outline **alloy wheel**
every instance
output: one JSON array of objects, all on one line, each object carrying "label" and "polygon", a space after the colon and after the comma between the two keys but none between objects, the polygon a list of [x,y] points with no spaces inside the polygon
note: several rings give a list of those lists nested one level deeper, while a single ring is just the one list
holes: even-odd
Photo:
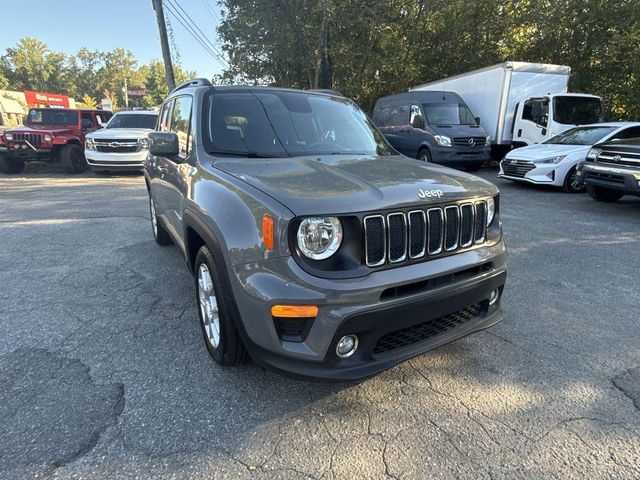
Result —
[{"label": "alloy wheel", "polygon": [[198,298],[200,311],[204,329],[208,340],[213,348],[217,348],[220,341],[220,323],[217,299],[211,275],[207,266],[205,263],[201,263],[198,269]]}]

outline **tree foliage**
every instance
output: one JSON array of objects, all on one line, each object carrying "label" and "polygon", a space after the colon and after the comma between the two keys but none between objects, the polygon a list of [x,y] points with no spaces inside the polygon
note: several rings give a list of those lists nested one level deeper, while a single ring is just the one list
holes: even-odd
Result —
[{"label": "tree foliage", "polygon": [[[145,88],[148,92],[143,98],[132,100],[132,105],[148,108],[159,104],[168,93],[162,63],[157,60],[140,66],[131,51],[119,48],[106,52],[97,51],[81,48],[76,54],[68,56],[61,52],[51,51],[46,44],[36,39],[26,37],[22,39],[13,47],[8,48],[0,60],[0,89],[19,90],[34,90],[65,94],[73,97],[83,104],[97,105],[98,99],[105,98],[106,91],[115,108],[124,105],[124,92],[125,78],[129,87]],[[182,80],[195,76],[195,72],[185,72],[178,65],[174,65],[176,78]]]},{"label": "tree foliage", "polygon": [[570,90],[599,94],[609,102],[616,118],[640,118],[640,2],[632,0],[367,0],[220,0],[224,13],[218,32],[230,60],[230,68],[223,73],[223,80],[230,83],[272,84],[302,88],[334,88],[353,98],[369,111],[379,96],[406,90],[412,86],[508,60],[563,64],[572,67]]}]

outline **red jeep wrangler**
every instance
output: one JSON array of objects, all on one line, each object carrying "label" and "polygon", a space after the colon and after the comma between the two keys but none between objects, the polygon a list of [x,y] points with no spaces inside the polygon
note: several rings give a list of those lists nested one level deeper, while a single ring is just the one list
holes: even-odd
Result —
[{"label": "red jeep wrangler", "polygon": [[25,126],[8,129],[3,132],[3,141],[0,150],[0,171],[7,173],[19,173],[24,170],[25,162],[38,160],[51,161],[60,161],[68,173],[82,173],[86,168],[86,161],[84,155],[84,142],[86,134],[104,126],[113,114],[109,111],[48,108],[31,108],[25,120]]}]

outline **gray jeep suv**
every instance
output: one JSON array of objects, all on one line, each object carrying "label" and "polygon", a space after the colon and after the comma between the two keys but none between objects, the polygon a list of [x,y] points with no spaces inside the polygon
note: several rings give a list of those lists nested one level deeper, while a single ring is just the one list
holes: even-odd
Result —
[{"label": "gray jeep suv", "polygon": [[502,317],[500,299],[506,279],[506,248],[502,235],[496,186],[469,174],[398,155],[355,103],[337,94],[276,88],[213,86],[207,80],[197,79],[177,87],[163,103],[156,130],[150,133],[150,154],[144,165],[153,232],[158,244],[177,244],[195,278],[198,309],[206,346],[215,360],[222,365],[236,364],[248,355],[257,363],[297,376],[350,381],[369,376],[417,355],[499,322]]}]

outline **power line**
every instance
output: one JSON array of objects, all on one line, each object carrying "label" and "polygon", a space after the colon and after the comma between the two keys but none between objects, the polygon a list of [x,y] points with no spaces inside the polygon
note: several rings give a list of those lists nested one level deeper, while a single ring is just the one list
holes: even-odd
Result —
[{"label": "power line", "polygon": [[179,3],[179,2],[172,0],[166,0],[173,4],[173,6],[179,8],[191,23],[200,33],[201,38],[203,38],[212,49],[221,57],[223,57],[222,53],[218,50],[216,46],[211,42],[207,36],[200,28],[194,20],[193,20]]},{"label": "power line", "polygon": [[216,21],[220,20],[219,16],[217,15],[207,0],[202,0],[202,2],[207,10],[209,11],[214,19],[214,21]]},{"label": "power line", "polygon": [[[206,36],[193,20],[182,8],[179,4],[175,4],[170,0],[163,0],[163,2],[174,17],[190,34],[212,57],[225,66],[229,66],[228,62],[224,59],[222,55],[208,39]],[[179,10],[183,12],[182,14]]]}]

